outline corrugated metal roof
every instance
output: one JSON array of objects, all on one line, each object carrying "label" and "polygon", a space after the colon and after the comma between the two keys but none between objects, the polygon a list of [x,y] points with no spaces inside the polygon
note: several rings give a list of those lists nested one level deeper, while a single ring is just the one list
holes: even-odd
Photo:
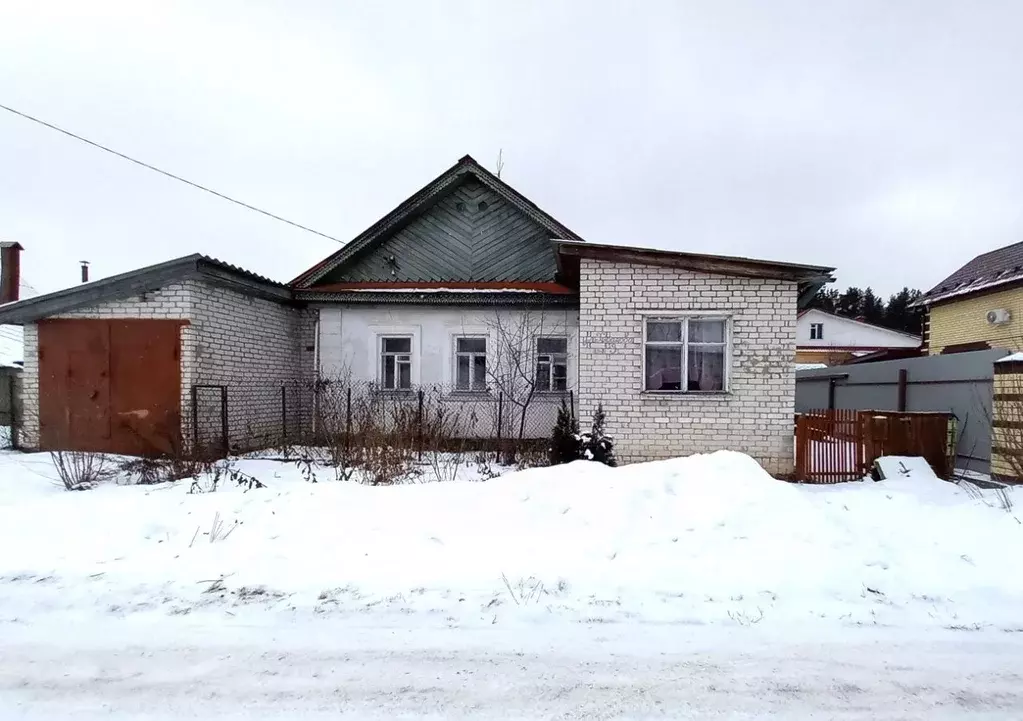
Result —
[{"label": "corrugated metal roof", "polygon": [[949,298],[976,292],[1023,280],[1023,242],[1019,242],[977,256],[925,293],[914,305],[922,305]]}]

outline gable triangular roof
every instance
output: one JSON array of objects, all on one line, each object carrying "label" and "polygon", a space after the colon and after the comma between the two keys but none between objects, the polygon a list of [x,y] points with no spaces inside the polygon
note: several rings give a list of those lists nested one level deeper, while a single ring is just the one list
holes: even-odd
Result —
[{"label": "gable triangular roof", "polygon": [[978,255],[925,293],[911,305],[916,306],[926,305],[942,300],[987,290],[1023,280],[1023,242],[1019,242]]},{"label": "gable triangular roof", "polygon": [[389,232],[397,228],[434,202],[470,175],[532,220],[550,232],[552,239],[571,239],[581,241],[579,236],[542,210],[538,206],[481,165],[467,154],[450,168],[425,186],[336,252],[294,279],[289,285],[298,288],[309,288],[329,273],[359,253],[372,247],[385,240]]}]

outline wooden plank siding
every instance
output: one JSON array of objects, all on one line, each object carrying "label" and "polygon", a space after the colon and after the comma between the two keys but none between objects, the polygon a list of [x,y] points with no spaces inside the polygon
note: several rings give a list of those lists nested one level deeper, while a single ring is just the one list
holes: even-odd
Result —
[{"label": "wooden plank siding", "polygon": [[480,281],[554,281],[557,268],[554,248],[550,242],[550,232],[470,175],[403,226],[395,229],[380,243],[369,248],[361,255],[318,281],[317,285],[349,281],[413,281],[423,282],[453,280]]}]

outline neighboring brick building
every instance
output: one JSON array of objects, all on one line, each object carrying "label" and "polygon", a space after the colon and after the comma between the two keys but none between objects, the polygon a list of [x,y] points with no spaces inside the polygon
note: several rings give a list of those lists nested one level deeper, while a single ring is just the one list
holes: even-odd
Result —
[{"label": "neighboring brick building", "polygon": [[[583,425],[601,403],[621,459],[629,462],[723,449],[746,451],[773,473],[792,472],[796,309],[830,279],[831,268],[586,243],[468,157],[463,159],[364,233],[289,284],[277,283],[210,258],[196,255],[0,307],[0,321],[25,325],[24,445],[152,454],[175,444],[209,446],[225,438],[233,449],[279,442],[292,430],[306,430],[312,420],[313,388],[366,386],[376,398],[414,398],[416,388],[434,387],[453,410],[482,399],[495,401],[467,426],[475,438],[497,431],[497,436],[548,437],[553,420],[513,426],[511,417],[524,401],[553,410],[565,400],[574,404]],[[524,398],[504,384],[509,378],[529,392]]]},{"label": "neighboring brick building", "polygon": [[914,305],[926,307],[924,342],[930,354],[937,354],[991,348],[1023,349],[1023,243],[1017,243],[978,256],[926,292]]}]

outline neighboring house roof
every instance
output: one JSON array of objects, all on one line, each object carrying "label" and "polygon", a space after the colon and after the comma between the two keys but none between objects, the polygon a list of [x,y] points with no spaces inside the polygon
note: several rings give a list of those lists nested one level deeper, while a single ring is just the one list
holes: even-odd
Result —
[{"label": "neighboring house roof", "polygon": [[[797,318],[802,318],[809,315],[835,319],[839,323],[853,329],[860,328],[870,333],[874,340],[860,344],[843,343],[841,347],[828,345],[826,338],[813,345],[797,344],[798,349],[815,350],[861,349],[866,350],[878,350],[889,347],[916,347],[906,345],[907,341],[911,341],[918,345],[922,342],[922,338],[916,335],[836,314],[828,312],[818,308],[807,308],[797,313]],[[891,338],[895,342],[894,346],[883,345],[876,341],[879,336]]]},{"label": "neighboring house roof", "polygon": [[160,288],[169,284],[195,278],[254,296],[285,302],[292,301],[292,294],[285,285],[222,261],[198,253],[169,261],[12,303],[0,305],[0,323],[20,324],[113,300],[129,297]]},{"label": "neighboring house roof", "polygon": [[578,278],[578,259],[586,258],[613,262],[660,266],[721,275],[783,280],[797,283],[799,290],[799,302],[800,308],[811,300],[821,286],[834,280],[832,274],[835,268],[756,259],[662,250],[625,246],[581,242],[569,240],[559,240],[555,242],[566,279]]},{"label": "neighboring house roof", "polygon": [[961,296],[980,292],[1023,281],[1023,241],[979,255],[950,275],[920,297],[912,306],[922,306]]},{"label": "neighboring house roof", "polygon": [[[495,175],[484,168],[467,154],[453,166],[429,183],[339,250],[290,282],[296,288],[309,288],[333,275],[343,266],[357,262],[376,247],[391,240],[405,227],[447,198],[453,208],[443,208],[444,217],[430,221],[428,226],[405,238],[394,239],[398,251],[387,259],[397,263],[419,261],[418,272],[437,274],[437,267],[443,268],[444,241],[457,241],[464,245],[465,256],[481,244],[486,258],[502,260],[501,255],[514,253],[515,240],[530,241],[517,256],[500,265],[489,264],[487,268],[463,268],[466,261],[456,253],[447,259],[457,275],[474,275],[479,272],[492,276],[504,275],[517,264],[530,266],[527,270],[539,280],[544,273],[542,253],[537,245],[537,239],[566,238],[581,240],[577,235]],[[503,208],[489,208],[490,216],[463,223],[453,206],[462,206],[468,198],[496,200],[527,218],[527,227],[510,221]],[[461,189],[467,194],[463,200],[450,200],[448,196]],[[470,277],[436,277],[432,280],[470,280]],[[553,266],[553,249],[545,249],[548,262]],[[380,273],[382,269],[376,266],[373,271]],[[479,280],[499,279],[484,277]]]}]

